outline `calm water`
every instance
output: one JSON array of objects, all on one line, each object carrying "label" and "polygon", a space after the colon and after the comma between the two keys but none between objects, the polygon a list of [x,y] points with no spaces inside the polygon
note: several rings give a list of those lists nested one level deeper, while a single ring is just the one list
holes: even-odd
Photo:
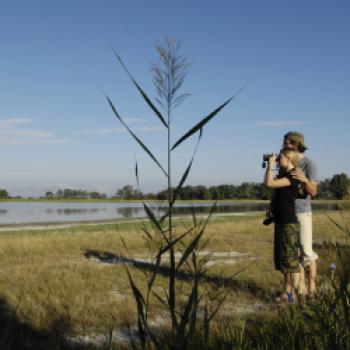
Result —
[{"label": "calm water", "polygon": [[[142,203],[63,203],[59,202],[47,203],[48,202],[36,203],[26,202],[18,203],[0,202],[0,225],[13,224],[36,223],[80,222],[81,221],[98,221],[120,219],[124,219],[141,218],[146,216],[143,208]],[[268,203],[226,203],[218,205],[216,212],[225,213],[239,213],[257,211],[264,211],[268,208]],[[211,204],[181,204],[175,207],[175,215],[185,215],[191,213],[192,206],[197,214],[201,214],[209,212]],[[335,210],[339,209],[337,204],[317,204],[313,206],[313,210]],[[165,208],[158,210],[158,214],[165,212]]]}]

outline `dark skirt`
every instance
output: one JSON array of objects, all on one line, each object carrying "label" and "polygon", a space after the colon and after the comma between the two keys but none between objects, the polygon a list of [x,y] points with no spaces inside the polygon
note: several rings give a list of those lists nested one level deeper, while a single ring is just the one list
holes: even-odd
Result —
[{"label": "dark skirt", "polygon": [[275,266],[276,270],[280,270],[284,273],[291,272],[298,272],[300,268],[301,255],[300,250],[300,245],[299,224],[297,223],[281,224],[275,223],[274,242],[274,258]]}]

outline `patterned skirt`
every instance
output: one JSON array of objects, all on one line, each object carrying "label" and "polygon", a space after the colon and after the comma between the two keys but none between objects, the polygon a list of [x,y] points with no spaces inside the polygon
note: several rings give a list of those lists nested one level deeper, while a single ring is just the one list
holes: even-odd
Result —
[{"label": "patterned skirt", "polygon": [[299,228],[299,224],[297,223],[280,224],[276,223],[275,225],[274,242],[274,258],[275,266],[276,270],[280,270],[284,273],[291,272],[298,272],[300,268],[301,256],[301,250]]}]

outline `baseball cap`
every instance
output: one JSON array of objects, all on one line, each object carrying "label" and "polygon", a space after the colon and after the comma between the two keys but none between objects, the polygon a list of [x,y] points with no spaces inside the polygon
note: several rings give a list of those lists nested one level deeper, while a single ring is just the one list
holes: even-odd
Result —
[{"label": "baseball cap", "polygon": [[304,144],[304,136],[302,133],[294,131],[287,132],[284,136],[285,139],[290,139],[288,140],[294,141],[301,145],[305,150],[309,148]]}]

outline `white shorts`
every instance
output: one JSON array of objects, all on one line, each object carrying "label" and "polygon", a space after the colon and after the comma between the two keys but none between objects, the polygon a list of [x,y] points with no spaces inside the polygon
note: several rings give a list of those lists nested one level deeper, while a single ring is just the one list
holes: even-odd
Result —
[{"label": "white shorts", "polygon": [[312,235],[312,213],[298,213],[297,216],[300,232],[300,241],[302,248],[302,265],[305,267],[309,265],[314,261],[318,259],[318,255],[313,251],[312,242],[313,244]]}]

